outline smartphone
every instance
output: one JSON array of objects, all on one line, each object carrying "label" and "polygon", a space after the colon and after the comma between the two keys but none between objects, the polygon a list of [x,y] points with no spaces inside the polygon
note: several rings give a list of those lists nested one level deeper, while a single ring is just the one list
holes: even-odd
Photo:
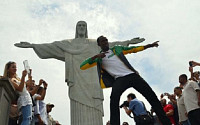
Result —
[{"label": "smartphone", "polygon": [[190,68],[191,67],[193,66],[192,61],[189,62],[189,63]]},{"label": "smartphone", "polygon": [[28,63],[28,60],[24,60],[23,62],[25,70],[26,70],[29,75],[30,73],[30,67]]}]

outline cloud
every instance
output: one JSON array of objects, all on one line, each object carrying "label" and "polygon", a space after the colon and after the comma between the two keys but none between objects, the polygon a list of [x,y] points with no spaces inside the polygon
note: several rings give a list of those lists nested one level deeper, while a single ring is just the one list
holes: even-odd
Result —
[{"label": "cloud", "polygon": [[[22,61],[27,59],[33,69],[33,76],[37,81],[41,78],[44,78],[49,84],[46,102],[53,102],[56,106],[51,114],[64,125],[70,124],[70,111],[68,95],[68,88],[64,80],[64,63],[53,59],[45,60],[40,60],[31,49],[20,49],[13,46],[14,43],[21,41],[28,41],[32,43],[48,43],[58,40],[74,38],[75,34],[75,25],[78,20],[86,20],[88,24],[89,38],[96,39],[99,35],[104,35],[108,37],[110,41],[123,40],[131,39],[135,37],[143,37],[147,40],[139,45],[147,44],[160,39],[160,47],[157,49],[151,49],[140,53],[128,55],[128,59],[135,68],[139,70],[144,79],[152,86],[158,96],[164,92],[173,92],[173,87],[178,85],[178,75],[184,73],[188,74],[188,60],[199,60],[198,50],[200,43],[198,38],[200,33],[200,19],[199,15],[200,9],[200,2],[196,0],[191,1],[187,0],[182,1],[180,0],[170,0],[166,1],[162,0],[150,0],[146,1],[132,0],[118,0],[114,1],[104,0],[99,1],[95,0],[82,1],[80,0],[53,0],[41,1],[43,0],[29,1],[22,0],[14,1],[9,0],[1,2],[0,15],[1,13],[0,24],[0,36],[1,40],[0,53],[0,74],[3,74],[3,71],[5,63],[12,60],[16,61],[18,65],[18,73],[20,77],[23,68]],[[111,90],[104,90],[105,99],[104,104],[105,111],[104,124],[109,118],[109,99]],[[122,121],[128,121],[133,124],[133,120],[128,118],[122,110]],[[136,92],[132,89],[128,89],[122,97],[121,102],[126,99],[126,95],[130,92]],[[147,108],[151,107],[140,94],[136,96],[147,104]],[[199,68],[194,69],[199,71]]]}]

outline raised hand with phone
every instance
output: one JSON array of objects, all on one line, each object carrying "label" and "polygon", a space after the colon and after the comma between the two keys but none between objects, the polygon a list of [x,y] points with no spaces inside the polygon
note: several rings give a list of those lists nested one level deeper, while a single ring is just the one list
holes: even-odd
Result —
[{"label": "raised hand with phone", "polygon": [[200,66],[200,63],[193,61],[189,61],[189,66],[191,67]]}]

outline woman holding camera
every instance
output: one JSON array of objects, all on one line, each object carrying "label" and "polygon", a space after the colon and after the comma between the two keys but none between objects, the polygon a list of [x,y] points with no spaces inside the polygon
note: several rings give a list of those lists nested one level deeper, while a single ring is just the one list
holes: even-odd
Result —
[{"label": "woman holding camera", "polygon": [[18,78],[16,73],[17,69],[16,64],[15,62],[9,62],[5,65],[4,76],[4,77],[9,79],[10,83],[12,83],[12,84],[19,95],[19,97],[17,101],[18,108],[21,113],[22,113],[22,117],[23,117],[21,125],[29,125],[31,121],[32,111],[32,100],[30,95],[26,88],[25,80],[26,74],[27,76],[27,72],[25,69],[22,73],[22,76],[20,80],[19,76]]}]

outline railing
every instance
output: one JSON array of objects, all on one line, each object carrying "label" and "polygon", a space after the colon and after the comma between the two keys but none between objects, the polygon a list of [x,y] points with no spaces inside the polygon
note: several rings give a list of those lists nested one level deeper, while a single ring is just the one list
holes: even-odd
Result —
[{"label": "railing", "polygon": [[15,91],[15,90],[12,85],[8,80],[8,79],[1,78],[0,81],[0,125],[8,125],[9,116],[11,104],[12,101],[17,99],[17,95]]}]

